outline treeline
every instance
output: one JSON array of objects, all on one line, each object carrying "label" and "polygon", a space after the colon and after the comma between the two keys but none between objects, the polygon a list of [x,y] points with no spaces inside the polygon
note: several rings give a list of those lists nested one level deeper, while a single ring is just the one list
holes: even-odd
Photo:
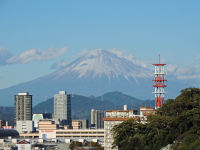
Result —
[{"label": "treeline", "polygon": [[118,125],[114,126],[113,130],[112,130],[114,138],[113,147],[118,146],[119,150],[159,150],[164,147],[170,144],[170,149],[177,150],[200,150],[200,89],[196,88],[188,88],[183,90],[182,90],[180,95],[175,99],[169,99],[161,108],[157,110],[155,115],[149,116],[146,124],[138,123],[131,119],[122,123]]}]

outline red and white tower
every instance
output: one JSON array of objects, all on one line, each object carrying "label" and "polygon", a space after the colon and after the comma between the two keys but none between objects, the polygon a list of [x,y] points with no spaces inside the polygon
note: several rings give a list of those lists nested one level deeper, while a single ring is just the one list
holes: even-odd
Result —
[{"label": "red and white tower", "polygon": [[165,72],[164,67],[166,64],[161,64],[160,61],[160,53],[159,56],[159,64],[153,64],[155,67],[155,72],[152,74],[155,76],[153,88],[154,86],[155,90],[153,93],[155,94],[155,109],[160,108],[164,102],[165,93],[164,88],[168,86],[165,83],[165,81],[168,81],[163,77],[165,76]]}]

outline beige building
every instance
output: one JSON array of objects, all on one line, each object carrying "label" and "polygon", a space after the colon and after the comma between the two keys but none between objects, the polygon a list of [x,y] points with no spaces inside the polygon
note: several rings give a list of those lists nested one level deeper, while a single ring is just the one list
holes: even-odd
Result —
[{"label": "beige building", "polygon": [[155,110],[154,107],[140,107],[140,120],[142,123],[146,123],[147,117],[147,116],[155,114]]},{"label": "beige building", "polygon": [[[97,139],[103,139],[104,137],[104,129],[79,129],[75,130],[69,129],[63,129],[49,130],[43,129],[45,130],[42,130],[38,133],[21,133],[20,136],[22,138],[37,138],[39,137],[41,139],[45,138],[52,139],[58,138],[75,139],[73,138],[80,139],[88,138]],[[47,134],[48,135],[43,135],[43,134]],[[56,137],[55,135],[54,133],[56,133]]]},{"label": "beige building", "polygon": [[20,133],[31,133],[33,130],[33,122],[28,120],[29,121],[17,121],[16,124],[16,130]]},{"label": "beige building", "polygon": [[[104,133],[105,131],[104,136],[104,150],[110,150],[112,149],[112,145],[113,141],[112,133],[111,131],[114,126],[123,122],[124,121],[129,119],[132,118],[136,120],[139,120],[139,116],[137,114],[137,110],[127,110],[127,106],[125,104],[124,109],[125,110],[108,110],[104,111],[106,112],[106,117],[104,119]],[[118,148],[114,149],[117,150],[117,149]]]},{"label": "beige building", "polygon": [[80,129],[81,127],[81,121],[79,120],[72,120],[72,128],[75,129]]},{"label": "beige building", "polygon": [[140,107],[140,116],[143,117],[143,116],[147,116],[151,115],[155,113],[155,111],[154,107]]},{"label": "beige building", "polygon": [[65,130],[59,129],[61,130],[56,130],[56,137],[59,138],[63,137],[68,138],[76,138],[83,139],[88,137],[96,139],[101,138],[105,137],[104,136],[104,129],[86,129],[70,130]]},{"label": "beige building", "polygon": [[75,129],[87,129],[88,127],[88,123],[89,125],[88,120],[73,120],[72,123],[72,128]]},{"label": "beige building", "polygon": [[57,126],[54,121],[50,120],[43,120],[39,121],[39,138],[56,138],[56,132]]}]

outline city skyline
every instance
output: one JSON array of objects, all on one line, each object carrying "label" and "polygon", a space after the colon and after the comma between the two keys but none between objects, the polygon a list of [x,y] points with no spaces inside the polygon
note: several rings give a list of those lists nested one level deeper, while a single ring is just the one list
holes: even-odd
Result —
[{"label": "city skyline", "polygon": [[[128,1],[124,2],[108,1],[94,2],[89,0],[76,2],[62,1],[59,3],[52,1],[9,1],[2,0],[0,3],[0,17],[1,21],[0,28],[0,67],[1,81],[0,89],[6,88],[24,82],[29,81],[48,74],[58,70],[60,65],[64,65],[76,59],[79,55],[88,50],[90,51],[98,49],[113,50],[120,52],[126,56],[132,55],[132,58],[140,61],[149,66],[157,60],[157,55],[160,53],[163,62],[167,62],[172,71],[177,71],[185,75],[185,80],[190,78],[199,80],[200,76],[199,64],[200,58],[199,45],[197,40],[200,34],[199,26],[200,22],[197,18],[199,18],[199,1],[194,1],[190,2],[186,1],[177,2],[171,1],[164,2],[156,1],[146,2]],[[25,70],[22,75],[20,70]]]}]

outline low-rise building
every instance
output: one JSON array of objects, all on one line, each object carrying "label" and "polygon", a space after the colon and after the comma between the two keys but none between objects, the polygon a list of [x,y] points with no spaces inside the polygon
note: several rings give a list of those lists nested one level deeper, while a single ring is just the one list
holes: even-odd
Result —
[{"label": "low-rise building", "polygon": [[[104,138],[104,150],[111,150],[112,148],[113,138],[112,133],[111,131],[114,126],[119,124],[126,120],[130,119],[131,118],[132,118],[139,121],[140,118],[139,117],[137,114],[137,110],[127,110],[127,106],[125,104],[124,109],[125,110],[108,110],[104,111],[106,112],[106,117],[102,120],[104,120],[104,131],[105,129]],[[117,149],[118,148],[114,149],[117,150]]]},{"label": "low-rise building", "polygon": [[56,132],[57,126],[54,121],[50,120],[40,120],[39,123],[39,138],[44,138],[42,139],[49,138],[56,138]]},{"label": "low-rise building", "polygon": [[21,141],[19,141],[16,145],[18,150],[31,150],[31,146],[30,142],[23,140]]},{"label": "low-rise building", "polygon": [[56,137],[59,138],[63,137],[68,138],[72,138],[70,139],[77,138],[82,138],[80,139],[89,138],[96,138],[94,139],[103,138],[104,136],[104,129],[86,129],[70,130],[64,130],[60,129],[62,130],[56,130]]},{"label": "low-rise building", "polygon": [[80,129],[81,127],[81,121],[79,120],[72,120],[72,128],[75,129]]},{"label": "low-rise building", "polygon": [[140,115],[141,117],[148,116],[154,114],[155,114],[155,110],[154,107],[140,107]]},{"label": "low-rise building", "polygon": [[16,128],[19,133],[29,133],[33,131],[33,122],[29,120],[25,121],[17,121],[16,124]]},{"label": "low-rise building", "polygon": [[39,125],[39,121],[43,119],[43,114],[33,114],[32,120],[34,124],[34,128],[37,132],[38,131]]},{"label": "low-rise building", "polygon": [[20,134],[20,138],[34,139],[38,139],[39,138],[40,140],[47,139],[68,139],[70,141],[78,141],[80,139],[86,139],[88,141],[96,140],[97,141],[101,141],[103,144],[104,138],[104,129],[79,129],[75,130],[69,129],[65,130],[67,129],[46,130],[48,129],[43,128],[43,130],[39,130],[39,133],[22,133]]},{"label": "low-rise building", "polygon": [[72,128],[75,129],[87,129],[88,128],[88,124],[89,124],[88,120],[73,120],[72,123]]},{"label": "low-rise building", "polygon": [[81,122],[81,129],[88,129],[89,127],[89,121],[87,120],[80,120]]},{"label": "low-rise building", "polygon": [[147,119],[147,116],[155,114],[155,110],[154,107],[140,107],[140,120],[142,123],[146,123]]}]

